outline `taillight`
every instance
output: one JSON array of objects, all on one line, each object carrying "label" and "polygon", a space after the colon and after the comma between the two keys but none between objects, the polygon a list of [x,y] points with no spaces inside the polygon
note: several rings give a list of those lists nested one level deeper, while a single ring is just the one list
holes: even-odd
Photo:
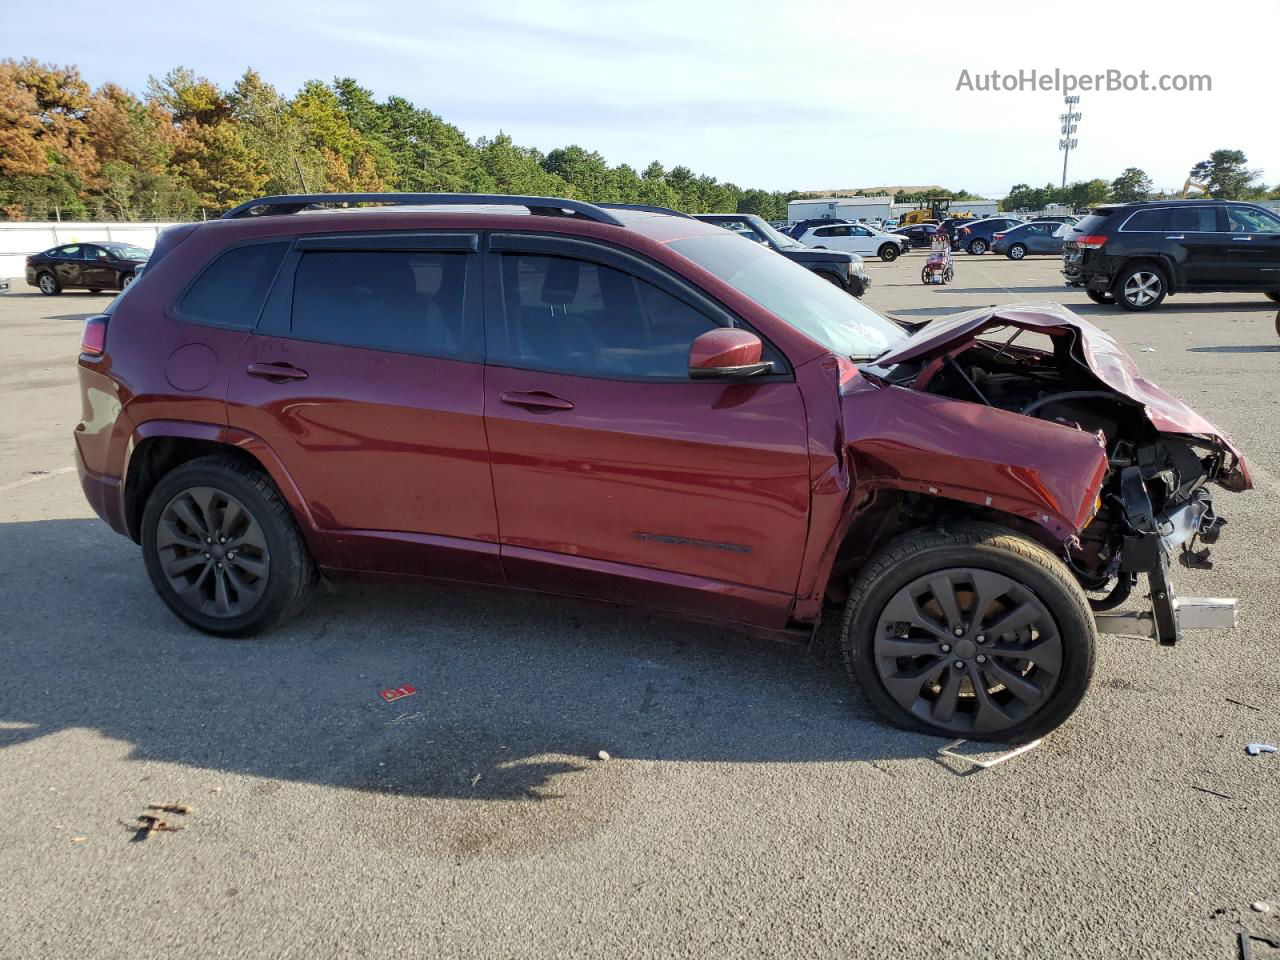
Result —
[{"label": "taillight", "polygon": [[105,342],[107,327],[109,319],[108,315],[98,315],[90,317],[86,320],[80,345],[80,354],[95,357],[102,356],[105,350]]},{"label": "taillight", "polygon": [[997,240],[1003,238],[1006,234],[1003,232],[997,232],[993,234],[993,240]]},{"label": "taillight", "polygon": [[1101,249],[1107,241],[1106,237],[1102,235],[1085,235],[1075,239],[1076,244],[1082,249]]}]

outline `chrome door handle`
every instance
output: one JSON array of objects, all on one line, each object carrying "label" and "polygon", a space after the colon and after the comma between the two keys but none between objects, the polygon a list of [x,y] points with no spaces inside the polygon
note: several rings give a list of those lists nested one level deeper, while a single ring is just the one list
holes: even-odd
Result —
[{"label": "chrome door handle", "polygon": [[504,403],[515,406],[544,411],[557,410],[565,411],[574,409],[574,404],[569,401],[541,391],[524,392],[518,391],[507,391],[500,394],[499,400]]},{"label": "chrome door handle", "polygon": [[1165,240],[1166,239],[1171,240],[1180,240],[1185,239],[1185,235],[1173,235],[1171,236],[1166,236]]},{"label": "chrome door handle", "polygon": [[1232,237],[1233,242],[1251,241],[1251,236],[1243,236],[1241,237]]}]

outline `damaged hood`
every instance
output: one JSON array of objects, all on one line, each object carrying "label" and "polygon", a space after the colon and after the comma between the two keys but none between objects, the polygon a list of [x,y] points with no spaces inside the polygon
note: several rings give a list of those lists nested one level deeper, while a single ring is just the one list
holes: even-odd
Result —
[{"label": "damaged hood", "polygon": [[890,366],[913,360],[925,360],[963,348],[984,331],[1008,325],[1052,336],[1074,332],[1073,352],[1103,384],[1142,406],[1150,423],[1160,432],[1206,438],[1231,453],[1236,461],[1219,480],[1230,489],[1243,490],[1252,486],[1243,458],[1231,439],[1201,415],[1142,375],[1131,356],[1108,334],[1061,305],[1047,302],[987,307],[934,321],[876,360],[877,366]]}]

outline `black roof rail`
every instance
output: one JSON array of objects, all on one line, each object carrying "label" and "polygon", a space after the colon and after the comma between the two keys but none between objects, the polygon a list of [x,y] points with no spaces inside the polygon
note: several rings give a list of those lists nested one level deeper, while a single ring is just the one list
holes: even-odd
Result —
[{"label": "black roof rail", "polygon": [[657,205],[602,202],[594,205],[606,209],[630,210],[635,211],[658,213],[692,219],[697,219],[690,214]]},{"label": "black roof rail", "polygon": [[319,205],[342,203],[362,203],[386,205],[498,205],[527,207],[533,214],[562,215],[567,211],[598,223],[616,226],[626,226],[622,221],[597,205],[578,200],[545,197],[446,193],[333,193],[327,194],[284,195],[265,197],[244,202],[223,214],[221,219],[234,219],[252,216],[291,214]]}]

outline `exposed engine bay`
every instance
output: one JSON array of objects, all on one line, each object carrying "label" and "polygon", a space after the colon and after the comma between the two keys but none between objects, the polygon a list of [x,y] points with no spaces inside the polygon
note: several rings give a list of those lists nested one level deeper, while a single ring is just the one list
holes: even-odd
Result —
[{"label": "exposed engine bay", "polygon": [[1148,575],[1157,636],[1165,643],[1177,640],[1177,625],[1169,576],[1173,563],[1195,568],[1211,566],[1209,546],[1217,540],[1225,521],[1215,512],[1210,484],[1237,491],[1249,488],[1249,477],[1235,448],[1204,419],[1142,377],[1130,358],[1109,336],[1060,307],[1046,305],[973,315],[967,330],[962,318],[942,320],[952,336],[926,329],[913,340],[935,332],[924,349],[898,350],[902,362],[879,362],[875,371],[884,382],[954,399],[987,405],[1103,437],[1109,468],[1090,521],[1061,548],[1063,558],[1088,594],[1096,612],[1116,608],[1128,598],[1140,574]]}]

